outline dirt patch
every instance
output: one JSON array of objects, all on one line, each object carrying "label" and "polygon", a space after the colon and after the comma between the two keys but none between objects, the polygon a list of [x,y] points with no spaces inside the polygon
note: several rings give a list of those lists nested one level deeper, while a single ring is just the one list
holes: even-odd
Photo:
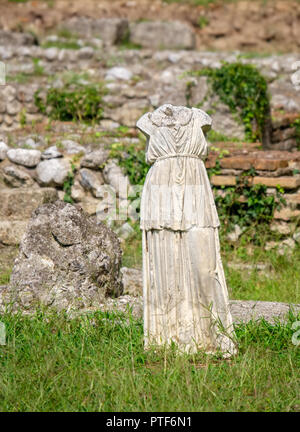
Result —
[{"label": "dirt patch", "polygon": [[258,0],[243,0],[231,3],[216,2],[207,7],[197,6],[184,2],[166,3],[161,0],[113,0],[107,1],[85,0],[85,2],[69,0],[31,1],[24,3],[16,3],[5,0],[0,4],[0,28],[17,30],[30,29],[36,33],[49,32],[65,19],[75,16],[88,16],[94,18],[117,17],[124,17],[132,21],[141,20],[156,20],[159,16],[159,20],[178,20],[186,22],[192,26],[196,32],[198,49],[232,50],[237,49],[246,51],[263,52],[295,52],[299,50],[300,44],[300,3],[294,0],[270,0],[266,2]]}]

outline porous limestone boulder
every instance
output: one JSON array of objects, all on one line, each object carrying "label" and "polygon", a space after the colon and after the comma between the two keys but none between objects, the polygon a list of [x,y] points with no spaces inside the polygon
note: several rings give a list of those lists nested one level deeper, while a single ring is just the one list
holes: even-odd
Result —
[{"label": "porous limestone boulder", "polygon": [[106,225],[96,222],[95,218],[87,216],[79,207],[60,201],[54,203],[42,205],[34,212],[20,246],[19,254],[14,265],[9,286],[5,289],[4,302],[12,301],[13,307],[28,310],[32,310],[40,304],[60,310],[73,310],[91,307],[98,307],[110,296],[118,296],[122,294],[122,285],[120,272],[121,256],[121,250],[117,237]]}]

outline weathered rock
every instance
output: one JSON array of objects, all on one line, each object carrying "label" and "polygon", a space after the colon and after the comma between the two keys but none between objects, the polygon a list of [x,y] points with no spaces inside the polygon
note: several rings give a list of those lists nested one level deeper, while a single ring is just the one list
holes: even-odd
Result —
[{"label": "weathered rock", "polygon": [[37,166],[40,161],[41,157],[41,153],[39,150],[23,149],[12,149],[8,150],[7,155],[8,159],[13,162],[20,165],[31,168]]},{"label": "weathered rock", "polygon": [[62,153],[59,152],[56,146],[52,146],[48,148],[42,153],[42,159],[52,159],[59,158],[63,156]]},{"label": "weathered rock", "polygon": [[0,141],[0,161],[5,159],[7,154],[8,149],[9,149],[7,145],[2,141]]},{"label": "weathered rock", "polygon": [[132,77],[133,76],[132,72],[128,69],[124,67],[113,67],[107,71],[105,78],[108,80],[118,80],[129,81]]},{"label": "weathered rock", "polygon": [[0,218],[0,243],[7,246],[18,245],[20,242],[25,232],[27,225],[28,221],[20,220],[1,220]]},{"label": "weathered rock", "polygon": [[[95,216],[97,214],[98,210],[101,205],[101,201],[91,196],[84,196],[80,201],[80,203],[78,204],[83,210],[85,212],[89,215],[91,216]],[[97,216],[97,220],[98,220],[102,221],[103,219],[100,220]]]},{"label": "weathered rock", "polygon": [[49,61],[55,61],[53,60],[57,59],[59,51],[58,50],[56,47],[52,47],[47,49],[46,49],[44,53],[45,58]]},{"label": "weathered rock", "polygon": [[271,323],[273,323],[278,320],[285,322],[288,314],[291,309],[295,313],[300,312],[300,305],[290,305],[286,303],[272,302],[260,301],[230,300],[230,309],[235,323],[241,322],[246,323],[251,320],[258,320],[262,318]]},{"label": "weathered rock", "polygon": [[1,204],[0,209],[0,244],[11,245],[19,244],[27,226],[28,220],[35,209],[42,204],[56,201],[58,197],[56,189],[46,188],[18,188],[12,189],[0,188],[0,200]]},{"label": "weathered rock", "polygon": [[35,40],[34,36],[30,33],[11,32],[11,31],[0,30],[0,45],[6,46],[9,45],[14,46],[27,45],[29,46],[34,44]]},{"label": "weathered rock", "polygon": [[81,210],[60,200],[55,203],[41,206],[34,212],[20,246],[20,250],[13,269],[10,282],[4,297],[5,302],[12,301],[15,308],[29,310],[33,309],[40,304],[62,310],[69,310],[100,306],[109,295],[119,296],[122,292],[122,284],[120,274],[121,250],[116,236],[109,228],[102,224],[97,224],[94,218],[89,217]]},{"label": "weathered rock", "polygon": [[68,154],[74,154],[85,153],[86,149],[82,146],[80,145],[76,142],[72,140],[63,140],[61,143],[65,152]]},{"label": "weathered rock", "polygon": [[92,193],[95,197],[99,196],[98,190],[102,188],[101,187],[104,183],[103,177],[100,171],[97,172],[86,168],[82,168],[79,172],[80,175],[79,180],[81,186],[87,190],[91,191]]},{"label": "weathered rock", "polygon": [[107,161],[109,153],[109,151],[100,149],[101,150],[96,150],[86,154],[81,160],[80,166],[84,168],[98,169]]},{"label": "weathered rock", "polygon": [[123,267],[121,269],[123,285],[124,289],[124,294],[127,294],[136,297],[141,296],[143,293],[143,288],[142,273],[140,270],[131,268]]},{"label": "weathered rock", "polygon": [[291,228],[289,224],[283,221],[277,222],[279,221],[273,221],[271,225],[270,226],[271,231],[278,232],[278,233],[283,235],[287,235],[291,234]]},{"label": "weathered rock", "polygon": [[156,49],[193,49],[195,46],[195,35],[192,29],[187,24],[177,21],[168,22],[160,21],[144,21],[146,22],[132,23],[130,26],[130,38],[131,42],[138,44],[144,47]]},{"label": "weathered rock", "polygon": [[[76,178],[72,186],[71,193],[71,198],[76,202],[78,202],[84,200],[86,193],[84,189],[81,185],[79,181]],[[90,213],[88,212],[87,212],[88,214]]]},{"label": "weathered rock", "polygon": [[84,37],[90,37],[92,36],[100,38],[106,45],[110,45],[115,44],[123,39],[128,33],[128,22],[126,19],[116,18],[111,18],[93,19],[85,17],[74,17],[70,19],[63,22],[63,27],[69,30],[74,33]]},{"label": "weathered rock", "polygon": [[3,169],[3,177],[5,182],[8,186],[13,187],[32,186],[34,182],[32,178],[24,168],[11,165],[7,166]]},{"label": "weathered rock", "polygon": [[33,211],[40,205],[46,203],[50,203],[57,200],[57,191],[52,188],[42,188],[36,187],[34,188],[0,188],[0,200],[1,204],[0,209],[0,219],[19,220],[24,220],[29,219]]},{"label": "weathered rock", "polygon": [[81,60],[86,60],[91,59],[94,55],[94,49],[92,47],[86,46],[88,47],[82,47],[78,52],[78,59]]},{"label": "weathered rock", "polygon": [[13,100],[15,101],[8,102],[6,106],[7,115],[8,114],[13,116],[16,115],[21,109],[21,104],[17,100]]},{"label": "weathered rock", "polygon": [[40,184],[46,186],[62,186],[67,178],[68,176],[68,172],[71,170],[69,162],[64,159],[51,159],[49,160],[45,160],[39,163],[36,170],[37,172],[37,179]]},{"label": "weathered rock", "polygon": [[128,196],[130,188],[130,184],[127,176],[125,176],[120,166],[113,160],[110,160],[105,166],[103,173],[104,178],[105,182],[111,186],[114,190],[117,196],[125,200]]},{"label": "weathered rock", "polygon": [[116,107],[113,109],[105,109],[105,116],[118,123],[126,126],[133,127],[135,126],[136,120],[147,108],[149,104],[147,100],[143,99],[139,100],[133,100],[123,104],[122,106]]}]

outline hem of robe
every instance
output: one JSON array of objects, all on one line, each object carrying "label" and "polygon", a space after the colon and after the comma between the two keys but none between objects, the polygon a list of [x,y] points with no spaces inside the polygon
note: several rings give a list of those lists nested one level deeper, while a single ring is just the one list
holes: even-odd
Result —
[{"label": "hem of robe", "polygon": [[[217,228],[196,228],[189,231],[157,230],[143,230],[143,285],[144,307],[144,337],[146,349],[153,344],[158,345],[168,345],[175,343],[180,351],[194,353],[203,348],[208,353],[215,353],[220,352],[229,357],[237,352],[232,317],[230,312],[228,293],[220,253],[220,246]],[[203,253],[203,262],[197,258],[197,246],[215,253],[210,263]]]}]

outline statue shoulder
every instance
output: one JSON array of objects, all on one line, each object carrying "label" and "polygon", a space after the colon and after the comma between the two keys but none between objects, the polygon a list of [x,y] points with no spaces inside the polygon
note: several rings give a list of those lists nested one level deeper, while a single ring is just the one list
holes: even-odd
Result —
[{"label": "statue shoulder", "polygon": [[194,117],[194,118],[198,120],[199,124],[199,126],[204,130],[202,131],[206,132],[211,129],[212,125],[212,118],[204,111],[200,109],[196,108],[193,107],[192,109]]}]

